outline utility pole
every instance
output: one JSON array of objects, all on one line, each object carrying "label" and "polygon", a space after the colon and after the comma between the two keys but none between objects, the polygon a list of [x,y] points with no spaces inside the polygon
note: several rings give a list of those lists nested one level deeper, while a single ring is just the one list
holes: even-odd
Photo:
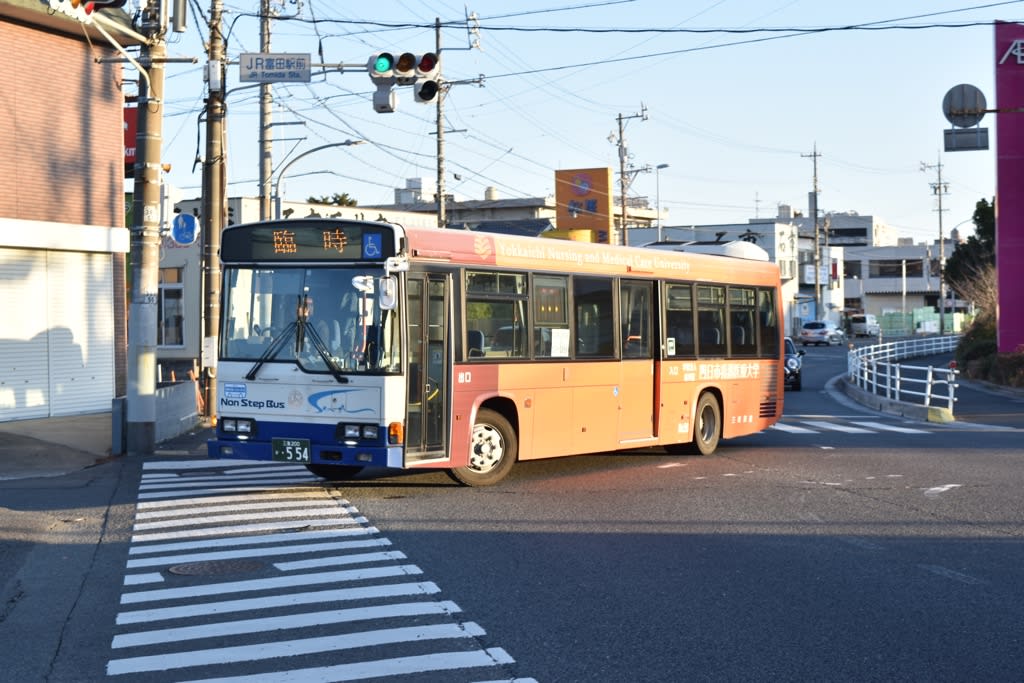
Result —
[{"label": "utility pole", "polygon": [[939,281],[939,335],[945,334],[945,281],[944,276],[945,260],[943,226],[943,195],[948,194],[948,184],[943,182],[941,156],[936,164],[927,164],[921,161],[920,166],[922,173],[932,169],[937,169],[937,181],[929,184],[933,192],[937,197],[938,205],[939,269],[938,275]]},{"label": "utility pole", "polygon": [[819,190],[818,181],[817,160],[821,155],[817,151],[815,142],[812,154],[800,154],[806,158],[812,158],[813,164],[813,189],[810,200],[809,207],[814,223],[814,250],[813,254],[814,272],[815,310],[815,318],[820,320],[824,317],[821,312],[822,301],[821,296],[820,267],[821,263],[820,242],[820,231],[818,217],[818,200]]},{"label": "utility pole", "polygon": [[206,151],[203,167],[202,220],[205,310],[203,347],[212,357],[203,358],[203,378],[205,382],[205,416],[212,422],[216,420],[216,352],[220,321],[220,285],[221,273],[219,256],[222,232],[225,222],[226,164],[224,139],[226,112],[224,98],[224,42],[222,18],[223,0],[211,0],[209,31],[210,36],[207,69],[208,95],[206,105]]},{"label": "utility pole", "polygon": [[[259,121],[260,169],[259,173],[260,193],[260,220],[269,220],[271,216],[272,143],[270,136],[272,119],[272,104],[273,96],[270,82],[260,82],[260,114]],[[269,53],[271,48],[270,13],[270,0],[261,0],[260,16],[261,20],[261,32],[260,51],[264,54]]]},{"label": "utility pole", "polygon": [[615,234],[614,229],[609,236],[609,244],[620,245],[628,245],[628,239],[626,231],[626,221],[627,199],[628,179],[626,165],[628,158],[628,148],[625,142],[624,133],[626,120],[638,118],[642,120],[647,120],[646,106],[642,104],[640,113],[628,116],[624,116],[620,113],[617,118],[618,126],[618,134],[617,141],[620,166],[620,201],[621,215],[619,225],[619,234]]},{"label": "utility pole", "polygon": [[134,174],[133,225],[131,229],[130,251],[132,280],[129,307],[128,353],[126,411],[126,445],[128,454],[143,455],[152,454],[155,448],[157,315],[158,311],[159,276],[161,158],[166,46],[165,38],[166,16],[162,0],[156,0],[146,4],[141,16],[140,30],[147,40],[141,47],[139,63],[145,71],[139,85],[137,157]]},{"label": "utility pole", "polygon": [[[444,229],[447,225],[447,210],[445,195],[445,155],[443,109],[443,103],[445,96],[445,88],[442,83],[437,91],[436,114],[436,147],[437,157],[436,170],[437,212],[437,226]],[[435,53],[438,57],[439,73],[443,73],[443,62],[441,56],[441,26],[439,18],[435,18]]]}]

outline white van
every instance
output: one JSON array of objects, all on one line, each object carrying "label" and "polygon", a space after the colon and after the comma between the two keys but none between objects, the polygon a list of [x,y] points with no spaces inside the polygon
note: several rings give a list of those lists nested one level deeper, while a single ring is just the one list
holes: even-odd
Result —
[{"label": "white van", "polygon": [[860,314],[851,316],[850,320],[851,326],[851,333],[855,336],[877,336],[880,332],[880,326],[875,315],[871,314]]}]

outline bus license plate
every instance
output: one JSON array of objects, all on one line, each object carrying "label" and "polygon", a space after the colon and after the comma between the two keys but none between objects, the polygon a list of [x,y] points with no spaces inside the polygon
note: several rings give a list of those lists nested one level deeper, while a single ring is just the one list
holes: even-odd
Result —
[{"label": "bus license plate", "polygon": [[310,463],[310,443],[309,439],[300,439],[272,438],[272,456],[274,461],[302,463]]}]

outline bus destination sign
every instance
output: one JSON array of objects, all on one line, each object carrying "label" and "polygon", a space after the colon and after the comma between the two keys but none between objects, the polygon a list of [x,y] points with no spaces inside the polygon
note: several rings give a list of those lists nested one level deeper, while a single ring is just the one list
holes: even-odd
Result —
[{"label": "bus destination sign", "polygon": [[224,262],[243,261],[295,261],[306,262],[329,261],[380,261],[395,255],[393,228],[387,224],[340,221],[306,223],[302,221],[284,221],[231,227],[223,232],[221,254]]}]

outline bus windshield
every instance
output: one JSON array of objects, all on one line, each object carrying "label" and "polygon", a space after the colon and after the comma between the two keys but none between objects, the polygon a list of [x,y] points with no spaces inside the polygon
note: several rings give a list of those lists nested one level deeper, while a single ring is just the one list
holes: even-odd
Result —
[{"label": "bus windshield", "polygon": [[383,310],[379,305],[382,273],[379,268],[355,267],[316,267],[229,267],[225,269],[224,311],[220,356],[225,361],[252,361],[258,365],[275,362],[297,363],[307,373],[363,373],[398,372],[400,368],[400,330],[396,310]]}]

